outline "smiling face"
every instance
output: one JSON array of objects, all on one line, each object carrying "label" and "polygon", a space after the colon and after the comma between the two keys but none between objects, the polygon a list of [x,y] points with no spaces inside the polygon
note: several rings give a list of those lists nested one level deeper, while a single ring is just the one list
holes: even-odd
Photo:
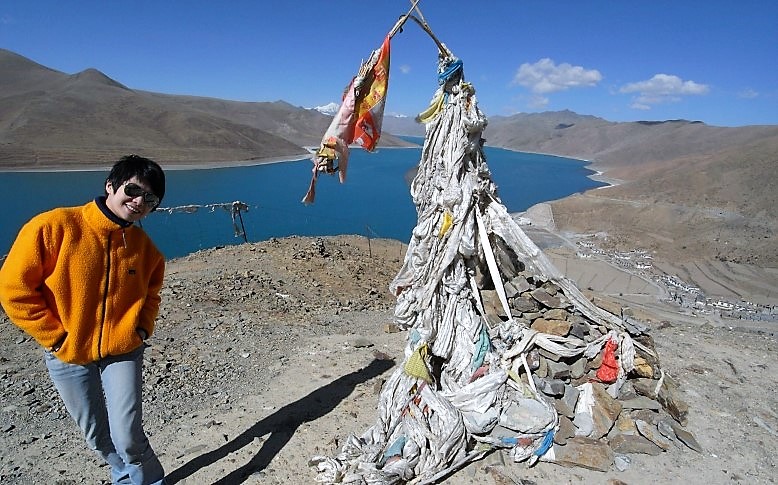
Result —
[{"label": "smiling face", "polygon": [[146,192],[152,192],[148,184],[140,180],[136,177],[133,177],[114,189],[110,181],[106,181],[106,205],[111,212],[120,218],[129,222],[135,222],[141,219],[151,212],[154,206],[145,202],[144,197],[142,193],[135,197],[130,196],[125,193],[124,188],[128,183],[133,183],[140,187]]}]

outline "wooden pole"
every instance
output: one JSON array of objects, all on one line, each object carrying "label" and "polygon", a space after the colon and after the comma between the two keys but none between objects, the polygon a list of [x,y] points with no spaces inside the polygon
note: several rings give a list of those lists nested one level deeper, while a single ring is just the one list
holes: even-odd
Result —
[{"label": "wooden pole", "polygon": [[247,235],[246,232],[242,216],[240,207],[238,207],[238,211],[237,209],[239,220],[240,220],[241,228],[243,234],[244,242],[248,243]]}]

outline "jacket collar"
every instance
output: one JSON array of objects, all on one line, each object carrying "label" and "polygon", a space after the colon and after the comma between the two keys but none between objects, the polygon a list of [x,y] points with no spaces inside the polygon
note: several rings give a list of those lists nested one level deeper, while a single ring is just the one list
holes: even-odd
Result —
[{"label": "jacket collar", "polygon": [[96,206],[105,217],[110,221],[122,228],[132,227],[133,223],[124,220],[115,215],[106,205],[106,196],[99,196],[95,198],[94,202]]}]

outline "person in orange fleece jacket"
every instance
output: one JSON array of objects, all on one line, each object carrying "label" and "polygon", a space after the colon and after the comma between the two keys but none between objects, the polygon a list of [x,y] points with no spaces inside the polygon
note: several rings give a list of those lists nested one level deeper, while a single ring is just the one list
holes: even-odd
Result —
[{"label": "person in orange fleece jacket", "polygon": [[50,376],[68,411],[81,429],[89,447],[97,452],[111,467],[112,483],[164,484],[164,469],[148,441],[142,422],[142,368],[145,340],[152,335],[159,308],[165,263],[164,257],[141,227],[134,224],[157,208],[165,193],[165,174],[156,161],[130,154],[114,164],[105,182],[105,195],[79,207],[58,208],[35,216],[20,231],[0,271],[0,302],[11,321],[33,337],[44,349],[44,359]]}]

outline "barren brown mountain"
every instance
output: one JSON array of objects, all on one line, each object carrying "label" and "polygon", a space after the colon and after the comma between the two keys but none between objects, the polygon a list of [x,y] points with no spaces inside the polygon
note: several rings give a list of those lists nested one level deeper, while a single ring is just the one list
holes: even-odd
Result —
[{"label": "barren brown mountain", "polygon": [[[282,101],[254,103],[152,93],[131,89],[91,68],[72,75],[50,69],[9,51],[0,49],[0,169],[40,169],[103,164],[129,152],[151,156],[168,164],[234,163],[306,157],[304,146],[317,145],[331,118],[313,110],[296,107]],[[385,146],[406,145],[403,141],[388,135],[381,140]]]},{"label": "barren brown mountain", "polygon": [[554,220],[559,228],[583,232],[608,232],[612,241],[623,247],[641,246],[658,252],[666,259],[682,262],[697,260],[714,260],[778,268],[778,211],[774,188],[778,182],[778,126],[716,127],[699,122],[682,121],[616,123],[568,112],[495,118],[486,136],[491,144],[519,150],[570,156],[592,161],[591,167],[599,171],[616,186],[577,195],[552,203]]}]

